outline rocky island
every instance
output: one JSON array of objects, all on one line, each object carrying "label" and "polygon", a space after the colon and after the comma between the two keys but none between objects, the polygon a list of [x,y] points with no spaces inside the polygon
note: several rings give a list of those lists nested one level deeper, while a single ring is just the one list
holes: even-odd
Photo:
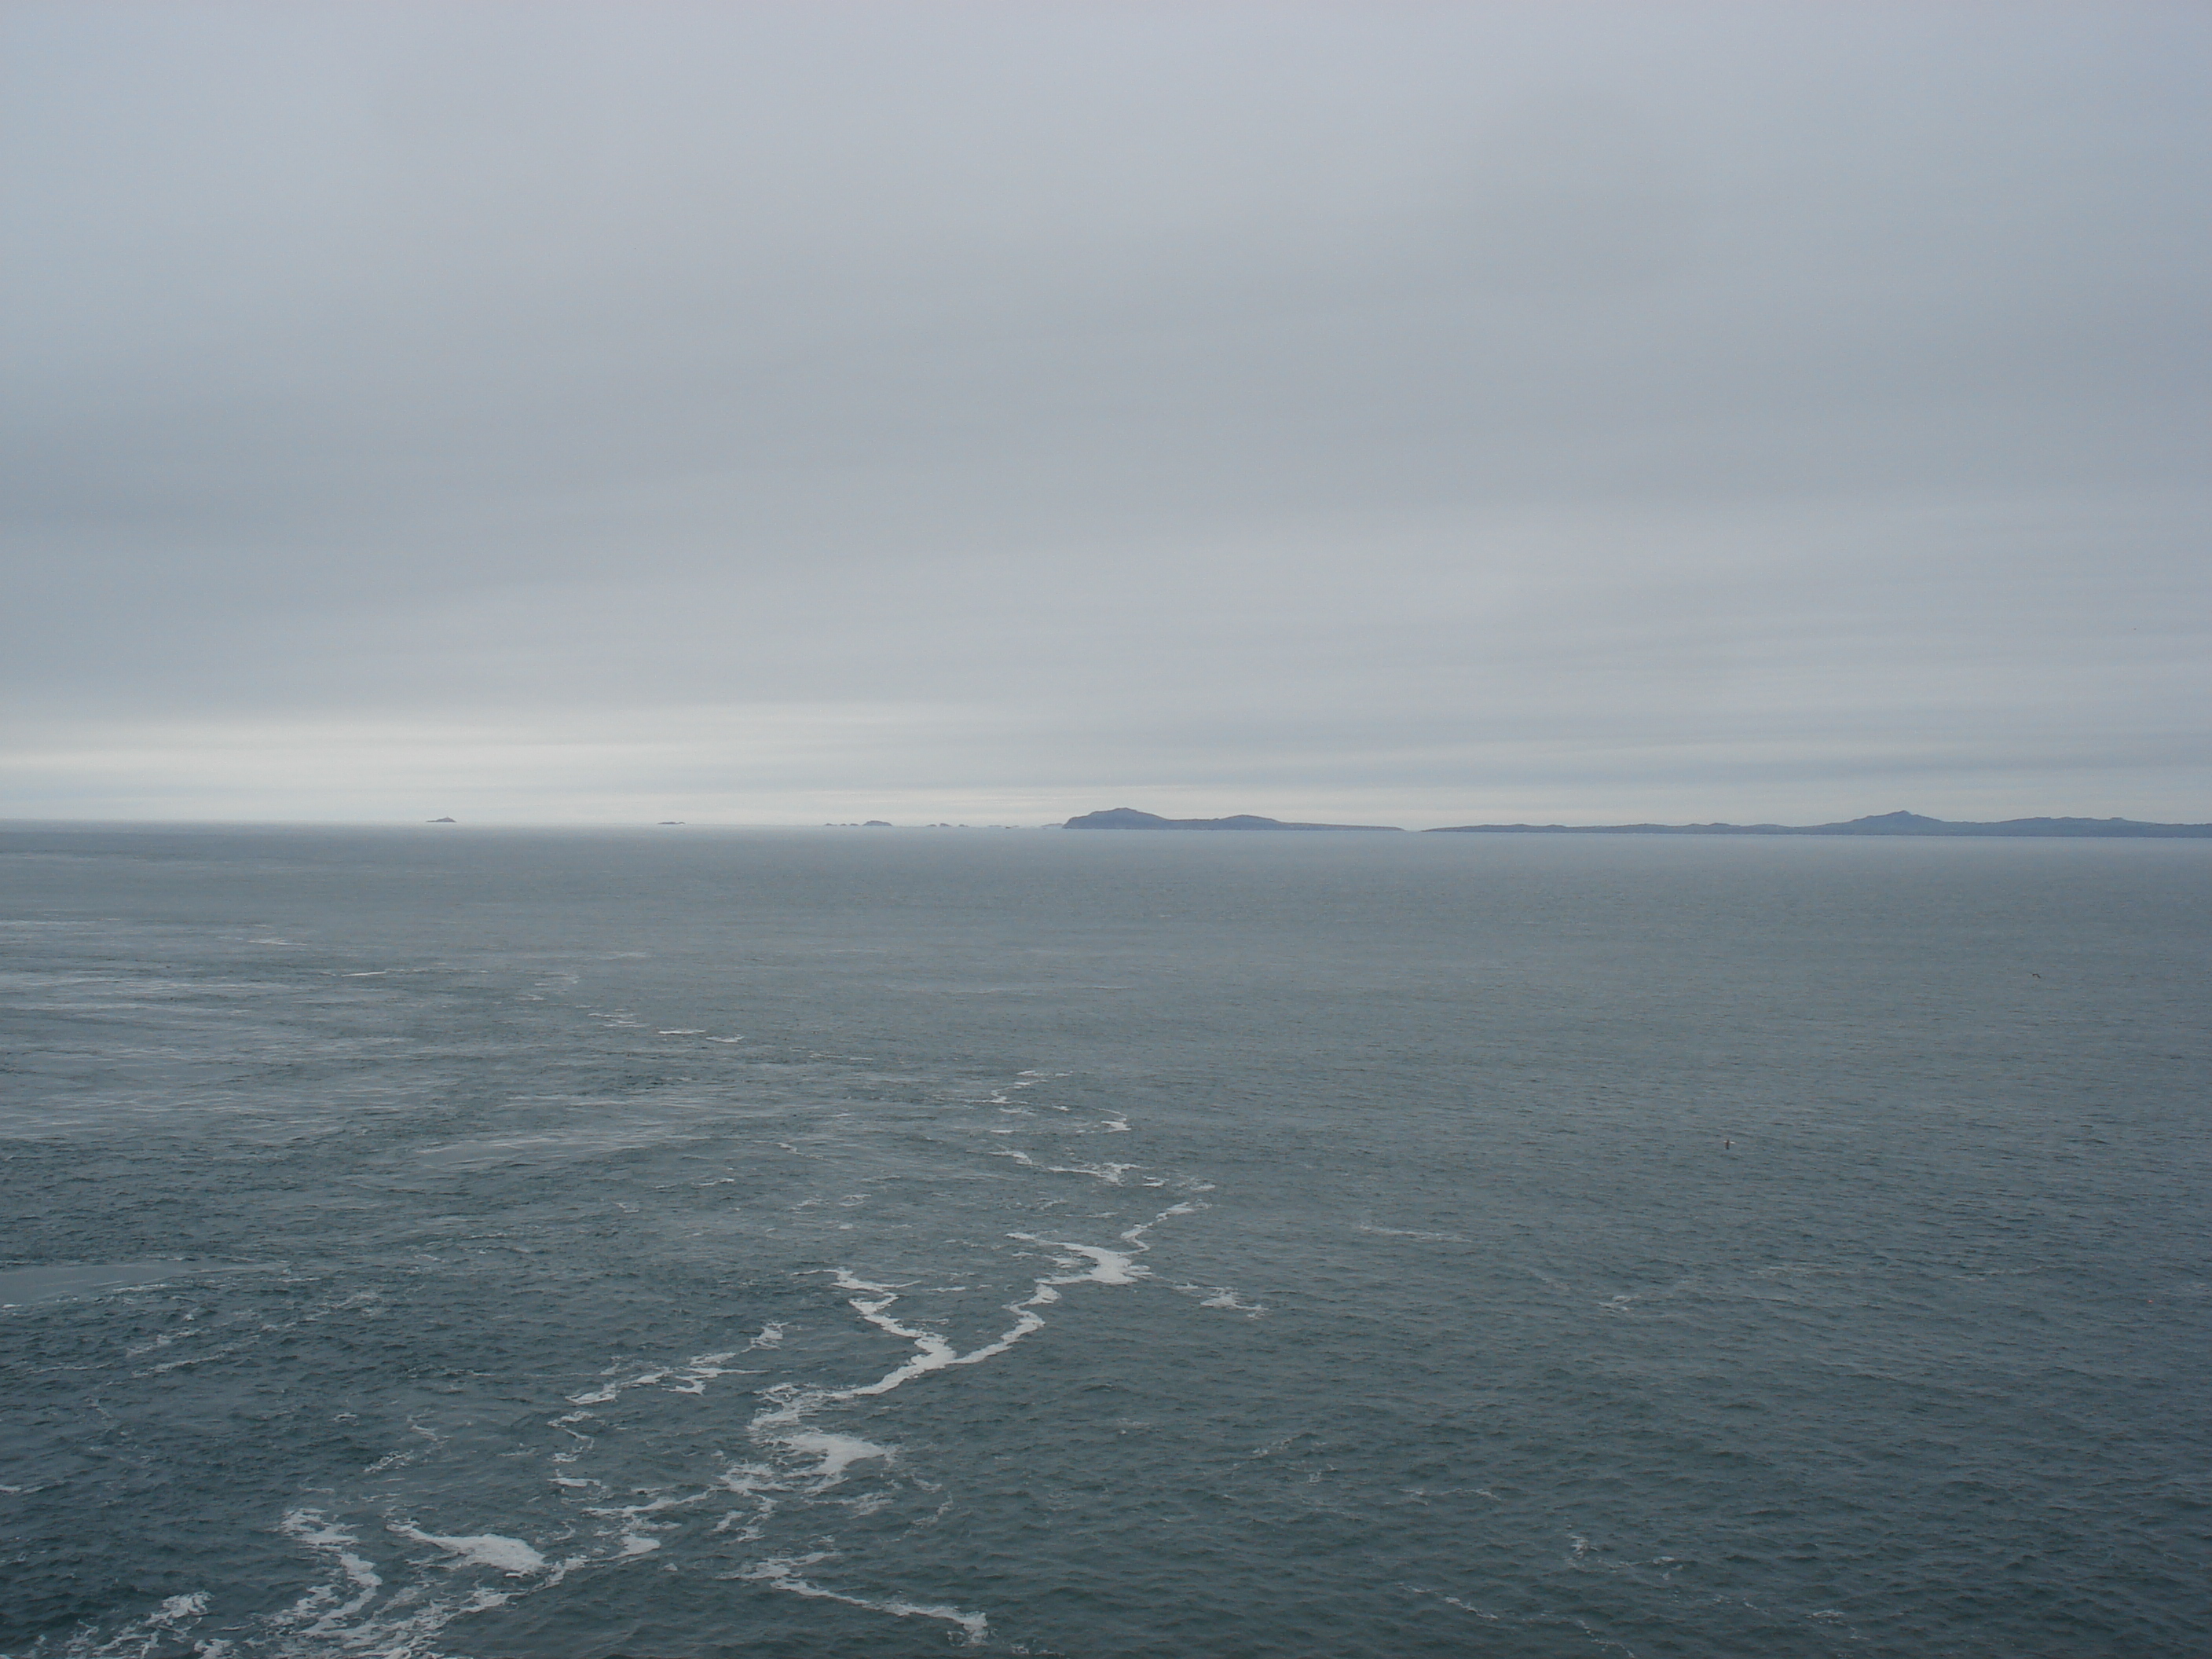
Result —
[{"label": "rocky island", "polygon": [[1250,831],[1383,830],[1402,832],[1398,826],[1286,823],[1263,817],[1244,814],[1210,819],[1172,819],[1125,807],[1099,811],[1071,818],[1060,827],[1071,830],[1160,830]]}]

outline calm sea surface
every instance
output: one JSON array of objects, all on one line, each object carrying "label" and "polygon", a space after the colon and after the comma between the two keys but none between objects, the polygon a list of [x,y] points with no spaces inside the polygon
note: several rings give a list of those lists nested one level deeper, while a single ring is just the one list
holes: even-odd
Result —
[{"label": "calm sea surface", "polygon": [[0,1124],[9,1217],[0,1243],[0,1653],[682,1659],[716,1655],[1411,1656],[2198,1656],[2212,1650],[2212,1212],[2205,1159],[2212,1122],[2212,843],[885,832],[15,830],[0,836],[0,994],[9,1030]]}]

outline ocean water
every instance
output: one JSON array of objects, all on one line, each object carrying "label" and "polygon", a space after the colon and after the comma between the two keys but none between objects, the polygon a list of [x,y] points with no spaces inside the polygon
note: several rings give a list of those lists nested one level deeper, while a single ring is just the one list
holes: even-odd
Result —
[{"label": "ocean water", "polygon": [[0,837],[0,994],[8,1021],[0,1309],[0,1654],[581,1659],[986,1652],[1071,1656],[2180,1656],[2212,1652],[2212,1200],[2207,1199],[2212,845],[844,831],[841,832],[16,829]]}]

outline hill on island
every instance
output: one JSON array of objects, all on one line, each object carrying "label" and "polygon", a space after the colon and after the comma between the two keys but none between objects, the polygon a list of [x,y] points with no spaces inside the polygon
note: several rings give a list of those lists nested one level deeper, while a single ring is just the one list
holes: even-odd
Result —
[{"label": "hill on island", "polygon": [[1162,830],[1256,831],[1279,830],[1400,830],[1398,826],[1287,823],[1255,815],[1239,815],[1212,819],[1172,819],[1125,807],[1099,811],[1070,818],[1061,827],[1071,830]]},{"label": "hill on island", "polygon": [[1691,835],[1697,836],[1868,836],[2147,838],[2212,838],[2212,823],[2161,823],[2118,818],[2036,817],[1988,823],[1947,821],[1902,811],[1841,822],[1807,826],[1726,823],[1577,825],[1511,823],[1450,826],[1425,833]]}]

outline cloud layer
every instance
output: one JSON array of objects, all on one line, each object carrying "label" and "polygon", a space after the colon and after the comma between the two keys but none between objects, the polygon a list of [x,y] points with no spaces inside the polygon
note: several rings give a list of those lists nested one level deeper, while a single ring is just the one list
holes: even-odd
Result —
[{"label": "cloud layer", "polygon": [[19,816],[1033,820],[1104,805],[1432,823],[1500,817],[1817,818],[1903,805],[1956,817],[2051,811],[2212,817],[2204,405],[2212,23],[2185,8],[884,5],[14,8],[1,55],[8,259],[6,789]]}]

